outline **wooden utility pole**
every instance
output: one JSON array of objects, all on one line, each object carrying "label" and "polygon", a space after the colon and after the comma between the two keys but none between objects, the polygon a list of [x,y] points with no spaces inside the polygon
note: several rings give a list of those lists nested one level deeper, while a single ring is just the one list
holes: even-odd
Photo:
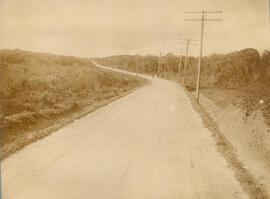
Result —
[{"label": "wooden utility pole", "polygon": [[205,21],[204,14],[204,9],[202,13],[201,24],[201,28],[200,43],[200,48],[199,61],[198,68],[197,79],[196,92],[196,96],[198,103],[199,101],[199,93],[200,85],[201,69],[202,57],[203,41],[204,25],[204,19]]},{"label": "wooden utility pole", "polygon": [[185,63],[184,71],[183,82],[184,87],[185,85],[186,74],[187,66],[188,55],[189,45],[189,40],[187,40],[186,50]]},{"label": "wooden utility pole", "polygon": [[136,68],[136,77],[138,77],[138,72],[139,58],[139,54],[137,54]]},{"label": "wooden utility pole", "polygon": [[180,50],[179,57],[179,62],[177,74],[177,79],[179,82],[180,73],[182,62],[182,55],[183,57],[182,53],[186,51],[186,49],[178,49],[176,50]]},{"label": "wooden utility pole", "polygon": [[199,56],[198,73],[197,77],[196,94],[196,98],[199,103],[199,96],[200,84],[201,70],[202,58],[203,44],[204,22],[207,21],[222,21],[222,19],[216,19],[218,18],[213,19],[205,18],[205,14],[214,14],[223,13],[223,11],[205,11],[204,9],[200,11],[184,12],[187,14],[201,14],[201,18],[199,19],[185,19],[185,21],[201,21],[201,27],[200,44],[200,52]]},{"label": "wooden utility pole", "polygon": [[180,58],[179,62],[180,60],[179,64],[177,76],[177,80],[179,80],[180,70],[181,68],[182,56],[180,53]]},{"label": "wooden utility pole", "polygon": [[127,73],[126,74],[128,75],[128,63],[126,66],[126,71]]},{"label": "wooden utility pole", "polygon": [[179,43],[182,44],[186,45],[186,49],[185,62],[184,70],[183,79],[183,85],[185,86],[186,73],[188,61],[188,57],[189,45],[196,45],[192,43],[189,42],[196,41],[198,40],[184,39],[179,39],[182,40],[186,41],[186,43]]},{"label": "wooden utility pole", "polygon": [[161,58],[162,55],[161,54],[161,51],[159,56],[158,63],[158,74],[157,75],[159,79],[160,76],[160,72]]}]

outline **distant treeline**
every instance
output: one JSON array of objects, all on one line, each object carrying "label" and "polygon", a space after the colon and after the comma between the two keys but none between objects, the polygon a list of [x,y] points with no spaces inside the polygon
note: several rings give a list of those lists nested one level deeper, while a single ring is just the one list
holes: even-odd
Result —
[{"label": "distant treeline", "polygon": [[[230,88],[248,86],[250,83],[259,82],[263,83],[270,79],[270,50],[265,50],[261,56],[256,49],[249,48],[240,51],[236,51],[228,54],[214,54],[203,57],[201,79],[202,77],[201,86],[209,88],[217,87],[222,88]],[[132,71],[136,71],[136,65],[138,61],[138,71],[141,73],[154,74],[158,73],[158,56],[145,56],[118,55],[120,56],[113,56],[94,59],[101,64],[126,70]],[[160,74],[163,78],[174,79],[176,78],[180,60],[179,57],[170,53],[162,57],[160,64]],[[188,66],[186,70],[186,81],[188,86],[194,87],[196,83],[197,73],[198,57],[188,57]],[[180,71],[181,80],[183,76],[184,64],[184,58],[183,56]]]}]

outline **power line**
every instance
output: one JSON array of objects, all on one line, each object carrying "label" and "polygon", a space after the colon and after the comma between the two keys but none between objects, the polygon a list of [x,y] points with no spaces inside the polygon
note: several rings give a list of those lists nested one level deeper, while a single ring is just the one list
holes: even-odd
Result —
[{"label": "power line", "polygon": [[196,91],[196,96],[198,103],[199,101],[199,95],[200,83],[201,71],[202,55],[203,45],[203,41],[204,25],[205,21],[222,21],[222,19],[220,18],[205,18],[205,14],[219,14],[224,12],[222,10],[212,11],[207,11],[203,9],[204,10],[198,11],[188,11],[184,13],[189,14],[201,14],[201,18],[197,18],[185,19],[185,21],[201,21],[201,28],[200,45],[200,53],[199,57],[198,72],[197,80]]}]

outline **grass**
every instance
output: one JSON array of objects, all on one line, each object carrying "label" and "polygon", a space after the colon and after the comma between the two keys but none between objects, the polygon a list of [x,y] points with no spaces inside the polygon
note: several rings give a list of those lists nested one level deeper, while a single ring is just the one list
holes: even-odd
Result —
[{"label": "grass", "polygon": [[31,131],[44,128],[54,124],[56,119],[58,119],[73,112],[80,111],[84,107],[93,105],[94,107],[100,101],[113,98],[146,82],[146,80],[139,79],[123,74],[101,70],[93,65],[88,59],[82,58],[60,56],[42,53],[35,53],[18,50],[2,50],[0,53],[0,61],[1,65],[0,72],[0,83],[1,107],[0,111],[1,123],[1,148],[9,144],[16,142],[29,131]]},{"label": "grass", "polygon": [[225,159],[230,167],[234,170],[234,175],[241,185],[251,198],[258,199],[264,199],[268,198],[266,190],[264,185],[258,183],[254,176],[245,168],[243,163],[239,160],[234,148],[230,142],[226,137],[220,130],[218,124],[211,117],[201,104],[198,103],[194,95],[189,91],[185,89],[187,96],[188,96],[193,107],[198,113],[200,115],[203,125],[211,132],[217,148],[220,153]]},{"label": "grass", "polygon": [[255,87],[250,86],[250,87],[239,89],[202,89],[202,93],[210,99],[215,102],[215,104],[219,106],[220,107],[224,108],[230,104],[239,109],[244,113],[246,117],[249,117],[253,112],[257,111],[261,111],[263,114],[264,118],[264,122],[269,126],[270,126],[270,110],[269,89],[259,85]]}]

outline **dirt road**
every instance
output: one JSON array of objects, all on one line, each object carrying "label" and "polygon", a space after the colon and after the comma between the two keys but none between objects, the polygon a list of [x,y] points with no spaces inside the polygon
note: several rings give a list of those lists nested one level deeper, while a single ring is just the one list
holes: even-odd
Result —
[{"label": "dirt road", "polygon": [[228,167],[226,162],[219,154],[208,130],[204,128],[198,115],[193,109],[184,91],[173,82],[155,79],[152,84],[148,85],[117,101],[65,127],[51,135],[28,146],[6,159],[2,162],[3,198],[8,199],[124,199],[218,199],[249,198],[235,178],[232,170]]}]

